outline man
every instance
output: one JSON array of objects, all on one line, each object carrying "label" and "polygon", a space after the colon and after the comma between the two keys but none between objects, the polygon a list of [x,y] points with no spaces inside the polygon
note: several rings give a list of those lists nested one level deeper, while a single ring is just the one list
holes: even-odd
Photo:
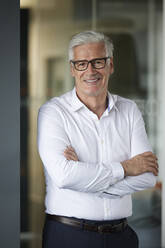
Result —
[{"label": "man", "polygon": [[138,248],[138,239],[136,234],[127,223],[127,217],[132,215],[131,194],[136,191],[143,190],[155,185],[158,169],[157,158],[151,151],[147,138],[141,113],[133,101],[109,93],[107,89],[109,78],[113,72],[113,44],[104,34],[92,31],[87,31],[75,35],[70,42],[69,49],[69,57],[72,76],[75,78],[75,88],[70,92],[50,100],[40,108],[38,120],[38,148],[44,167],[46,182],[46,220],[43,233],[43,248],[50,248],[119,248],[123,247]]}]

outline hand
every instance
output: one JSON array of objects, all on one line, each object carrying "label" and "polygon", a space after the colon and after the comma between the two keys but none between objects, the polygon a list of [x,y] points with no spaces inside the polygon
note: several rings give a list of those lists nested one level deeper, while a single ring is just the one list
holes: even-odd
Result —
[{"label": "hand", "polygon": [[144,152],[144,153],[137,155],[130,159],[122,162],[121,163],[123,167],[125,174],[125,176],[136,176],[142,174],[146,172],[152,172],[156,177],[158,174],[158,165],[157,160],[158,160],[156,156],[151,152]]},{"label": "hand", "polygon": [[67,147],[64,151],[64,155],[67,160],[69,160],[78,161],[78,157],[75,151],[71,146],[67,146]]}]

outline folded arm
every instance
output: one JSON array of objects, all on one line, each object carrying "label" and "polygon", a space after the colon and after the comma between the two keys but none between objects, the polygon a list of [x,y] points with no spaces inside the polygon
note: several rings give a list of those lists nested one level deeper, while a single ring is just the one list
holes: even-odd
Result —
[{"label": "folded arm", "polygon": [[[100,193],[100,197],[104,197],[109,198],[119,197],[152,187],[156,184],[156,177],[158,174],[158,168],[157,157],[149,150],[151,150],[146,133],[143,119],[139,110],[135,105],[134,115],[133,116],[134,120],[132,121],[133,125],[132,125],[131,148],[131,158],[125,161],[120,161],[120,163],[123,167],[124,171],[124,178],[110,186]],[[74,150],[69,146],[65,151],[64,156],[69,160],[79,160]]]},{"label": "folded arm", "polygon": [[[129,160],[122,162],[121,163],[124,169],[125,174],[125,178],[108,187],[105,191],[99,193],[98,196],[108,198],[114,198],[123,196],[127,194],[131,194],[137,191],[143,190],[154,186],[156,182],[156,177],[158,173],[158,169],[157,158],[152,152],[145,152],[145,153],[137,155]],[[79,161],[76,153],[73,148],[69,146],[64,152],[65,157],[69,160]]]},{"label": "folded arm", "polygon": [[131,147],[131,159],[124,161],[120,161],[125,171],[125,175],[124,179],[109,187],[103,194],[103,196],[108,197],[123,196],[127,194],[131,194],[137,191],[144,190],[148,188],[154,187],[156,183],[156,177],[158,174],[158,164],[157,157],[151,152],[151,148],[148,140],[143,119],[141,114],[139,110],[135,104],[134,111],[132,123]]},{"label": "folded arm", "polygon": [[98,192],[102,192],[108,188],[111,185],[122,179],[124,176],[124,171],[120,163],[110,163],[110,167],[102,163],[88,163],[79,161],[75,161],[75,159],[68,160],[64,155],[64,151],[71,143],[65,130],[65,120],[62,118],[61,113],[58,109],[54,109],[54,112],[52,116],[52,109],[50,112],[50,108],[45,107],[40,109],[38,119],[38,148],[40,156],[47,174],[54,183],[60,188],[65,188],[74,190],[79,191],[95,193]]}]

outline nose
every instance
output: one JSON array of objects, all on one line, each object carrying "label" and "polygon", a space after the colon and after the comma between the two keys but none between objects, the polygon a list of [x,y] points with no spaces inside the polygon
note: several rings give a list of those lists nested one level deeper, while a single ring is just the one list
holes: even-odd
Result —
[{"label": "nose", "polygon": [[87,71],[91,73],[95,72],[96,70],[92,65],[90,62],[88,65]]}]

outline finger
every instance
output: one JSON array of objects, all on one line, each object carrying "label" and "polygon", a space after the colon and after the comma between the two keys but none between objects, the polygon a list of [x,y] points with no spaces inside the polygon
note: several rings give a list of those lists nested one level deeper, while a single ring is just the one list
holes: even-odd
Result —
[{"label": "finger", "polygon": [[139,154],[146,158],[150,158],[153,159],[158,160],[157,156],[151,152],[146,152],[142,154]]},{"label": "finger", "polygon": [[157,163],[158,159],[153,157],[149,157],[145,159],[147,159],[147,161]]},{"label": "finger", "polygon": [[148,157],[154,158],[157,159],[156,155],[150,152],[145,152],[147,153],[143,153],[142,156],[147,158]]},{"label": "finger", "polygon": [[75,151],[73,147],[71,146],[67,146],[67,149],[74,151]]},{"label": "finger", "polygon": [[64,152],[69,153],[75,153],[76,154],[75,150],[74,150],[70,148],[66,148],[64,151]]},{"label": "finger", "polygon": [[150,161],[147,165],[150,167],[150,166],[156,168],[160,167],[158,165],[158,163]]},{"label": "finger", "polygon": [[146,166],[144,171],[147,172],[154,172],[150,170],[153,170],[158,172],[158,166],[155,164],[149,163],[151,164],[147,164],[147,166]]},{"label": "finger", "polygon": [[73,156],[77,156],[77,155],[74,151],[70,150],[69,151],[68,149],[64,151],[64,154],[73,155]]},{"label": "finger", "polygon": [[138,155],[149,156],[154,154],[150,151],[148,151],[141,154]]},{"label": "finger", "polygon": [[158,166],[157,160],[149,158],[148,158],[144,160],[143,159],[143,164],[147,165],[154,164]]},{"label": "finger", "polygon": [[153,174],[156,176],[158,176],[159,171],[157,170],[153,170]]},{"label": "finger", "polygon": [[76,155],[74,154],[69,151],[64,151],[64,156],[68,158],[70,157],[74,157]]},{"label": "finger", "polygon": [[69,160],[73,160],[78,161],[78,158],[76,153],[72,151],[68,150],[65,150],[64,152],[64,156]]},{"label": "finger", "polygon": [[158,174],[159,171],[158,168],[157,168],[153,166],[152,166],[148,168],[150,169],[148,170],[152,170],[150,171]]},{"label": "finger", "polygon": [[69,156],[66,156],[66,159],[69,161],[73,160],[73,158]]},{"label": "finger", "polygon": [[74,157],[70,156],[66,158],[67,160],[72,161],[70,160],[75,161],[76,161],[78,160]]},{"label": "finger", "polygon": [[65,158],[69,160],[72,160],[77,161],[78,160],[77,156],[72,154],[64,153]]},{"label": "finger", "polygon": [[158,176],[158,170],[157,170],[152,167],[151,167],[149,168],[148,168],[147,172],[151,172],[156,176]]}]

